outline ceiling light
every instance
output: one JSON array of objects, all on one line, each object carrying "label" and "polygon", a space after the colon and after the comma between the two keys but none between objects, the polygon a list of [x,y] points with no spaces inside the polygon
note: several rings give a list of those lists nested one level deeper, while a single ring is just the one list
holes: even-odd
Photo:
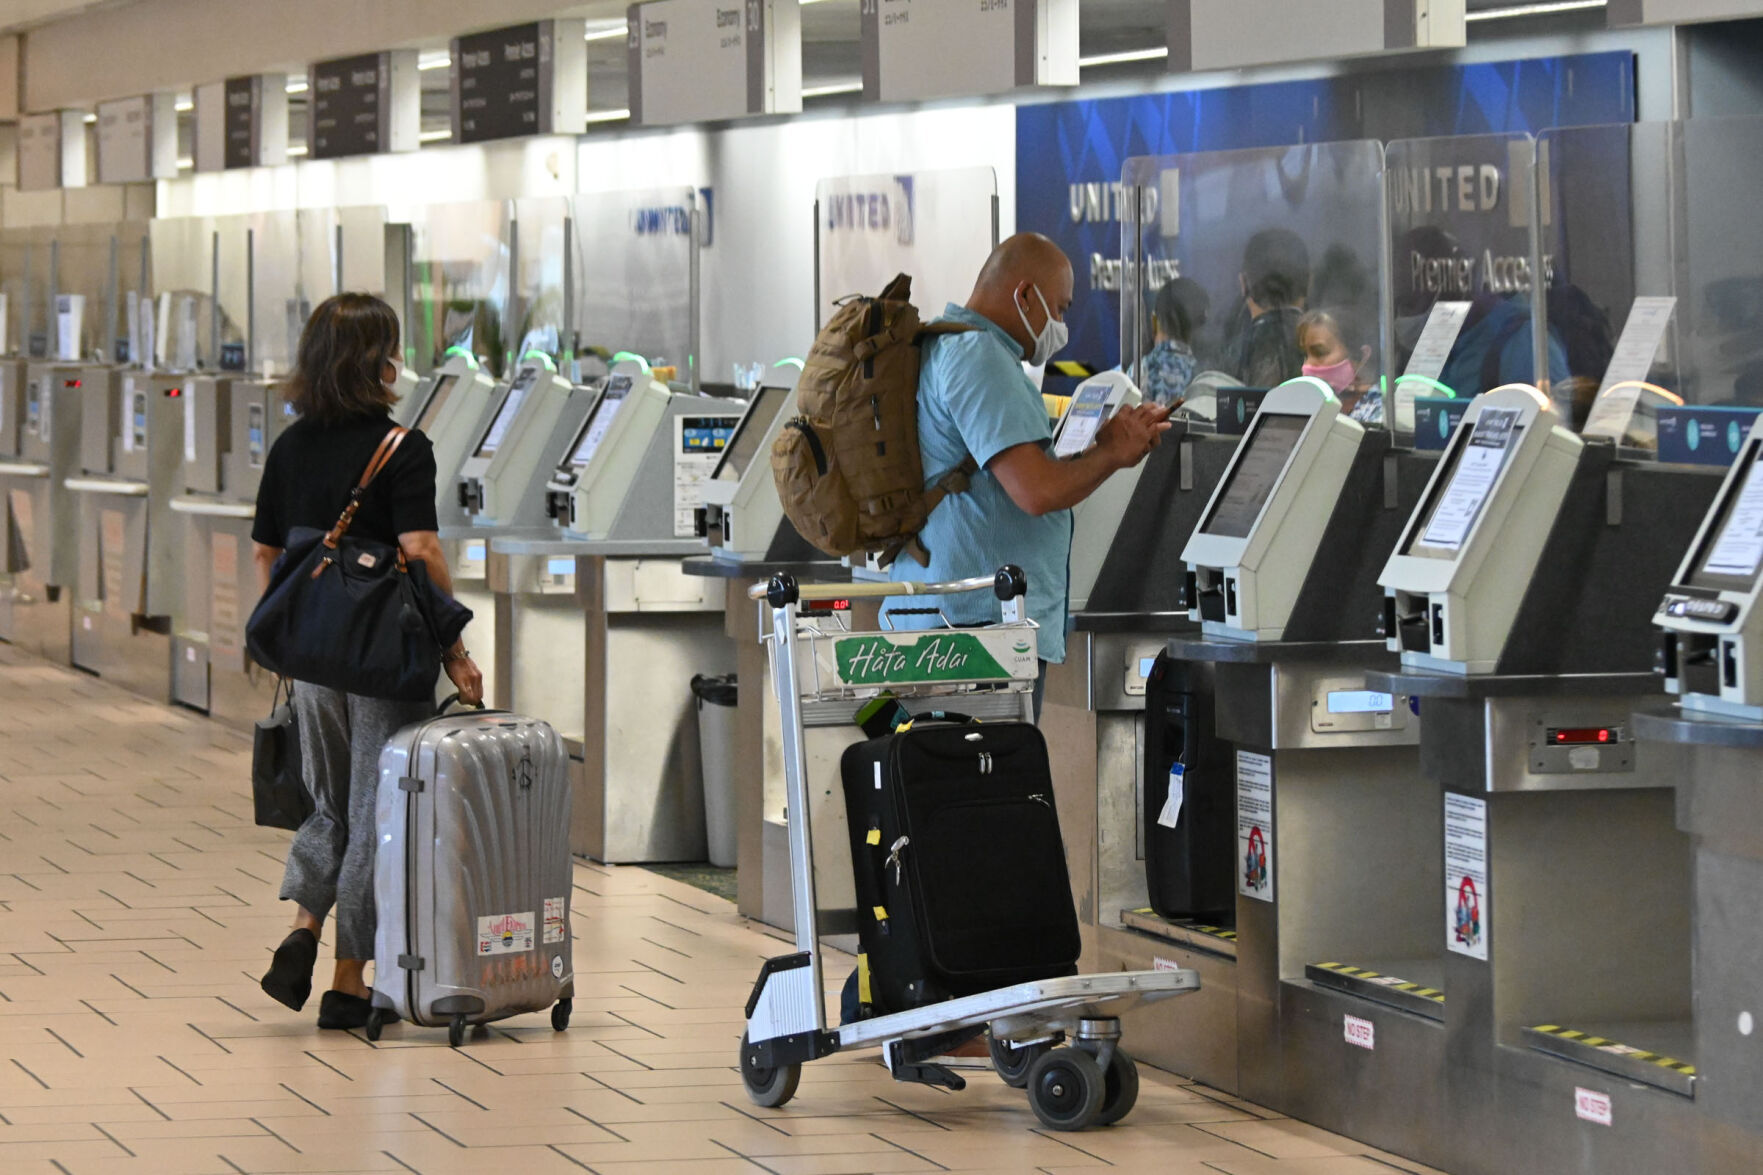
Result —
[{"label": "ceiling light", "polygon": [[296,94],[308,92],[309,84],[304,78],[289,81],[286,86],[286,92],[289,94]]},{"label": "ceiling light", "polygon": [[800,93],[803,98],[811,98],[854,93],[860,93],[863,88],[862,82],[847,82],[811,87],[804,87]]},{"label": "ceiling light", "polygon": [[193,100],[183,100],[174,102],[174,111],[180,113],[193,111],[194,107]]},{"label": "ceiling light", "polygon": [[427,71],[446,68],[451,64],[450,52],[439,52],[439,53],[424,55],[419,57],[417,68],[421,71]]},{"label": "ceiling light", "polygon": [[83,122],[87,124],[95,124],[98,120],[96,113],[89,113],[84,116]]},{"label": "ceiling light", "polygon": [[308,155],[310,149],[304,144],[287,147],[286,154],[290,157],[299,157]]},{"label": "ceiling light", "polygon": [[1104,54],[1080,59],[1078,63],[1081,68],[1112,65],[1155,60],[1167,58],[1169,54],[1168,46],[1155,48]]},{"label": "ceiling light", "polygon": [[1553,0],[1553,2],[1523,4],[1507,7],[1467,12],[1465,18],[1466,22],[1477,22],[1545,15],[1606,8],[1608,0]]},{"label": "ceiling light", "polygon": [[435,142],[449,140],[453,137],[451,129],[421,132],[418,137],[420,142]]},{"label": "ceiling light", "polygon": [[628,109],[615,109],[617,110],[591,111],[585,116],[585,122],[592,123],[610,122],[630,119],[631,113]]},{"label": "ceiling light", "polygon": [[186,158],[180,158],[176,161],[179,169],[194,169],[194,162],[193,158],[184,157]]},{"label": "ceiling light", "polygon": [[584,36],[584,40],[591,42],[624,38],[628,33],[628,26],[622,24],[616,27],[592,31],[587,31]]}]

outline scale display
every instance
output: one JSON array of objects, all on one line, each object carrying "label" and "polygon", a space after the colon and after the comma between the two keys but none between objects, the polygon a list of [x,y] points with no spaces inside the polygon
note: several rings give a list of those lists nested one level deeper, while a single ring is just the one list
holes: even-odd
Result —
[{"label": "scale display", "polygon": [[539,378],[540,372],[539,367],[531,366],[522,369],[516,377],[483,438],[474,452],[475,457],[491,457],[501,444],[511,423],[515,419],[524,400]]},{"label": "scale display", "polygon": [[1745,471],[1735,492],[1728,494],[1720,504],[1715,525],[1709,529],[1713,538],[1704,545],[1689,579],[1690,585],[1704,588],[1750,590],[1763,563],[1763,476],[1758,473],[1763,446],[1752,444]]},{"label": "scale display", "polygon": [[739,482],[756,454],[788,390],[780,387],[762,387],[724,449],[724,454],[713,475],[712,480]]},{"label": "scale display", "polygon": [[724,450],[734,429],[727,417],[686,417],[682,423],[680,450],[683,455],[694,456],[714,453],[719,454]]},{"label": "scale display", "polygon": [[610,379],[605,391],[591,413],[570,457],[569,465],[578,470],[586,468],[611,427],[631,391],[631,379],[627,376],[617,376]]},{"label": "scale display", "polygon": [[1451,559],[1460,550],[1522,432],[1518,409],[1484,409],[1478,416],[1466,443],[1458,446],[1449,473],[1438,482],[1444,489],[1435,491],[1423,517],[1423,521],[1405,554]]},{"label": "scale display", "polygon": [[1258,416],[1252,429],[1244,441],[1229,476],[1201,529],[1203,533],[1220,537],[1246,538],[1251,532],[1310,420],[1308,416],[1263,413]]},{"label": "scale display", "polygon": [[439,378],[422,410],[420,417],[414,425],[415,429],[426,433],[439,415],[459,378],[454,375],[447,375]]}]

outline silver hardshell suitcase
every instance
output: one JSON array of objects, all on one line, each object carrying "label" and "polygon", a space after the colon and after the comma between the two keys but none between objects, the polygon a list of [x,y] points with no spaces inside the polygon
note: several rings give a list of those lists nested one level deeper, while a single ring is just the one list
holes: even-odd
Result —
[{"label": "silver hardshell suitcase", "polygon": [[448,1025],[451,1045],[461,1045],[468,1026],[552,1007],[553,1028],[566,1029],[574,996],[569,910],[572,881],[569,762],[561,737],[541,720],[499,712],[465,711],[445,714],[405,728],[388,740],[379,760],[375,894],[378,909],[373,1004],[367,1035],[377,1040],[388,1010],[421,1027]]}]

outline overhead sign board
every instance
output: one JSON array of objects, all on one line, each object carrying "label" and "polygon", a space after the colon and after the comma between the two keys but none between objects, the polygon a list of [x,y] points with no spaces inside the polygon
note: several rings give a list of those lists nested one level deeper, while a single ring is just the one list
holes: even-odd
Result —
[{"label": "overhead sign board", "polygon": [[195,117],[195,170],[201,172],[262,166],[279,166],[287,161],[288,131],[288,111],[285,74],[263,74],[229,78],[224,81],[197,86],[194,93]]},{"label": "overhead sign board", "polygon": [[23,115],[19,120],[17,136],[17,186],[22,190],[47,190],[62,187],[84,187],[87,182],[87,157],[84,115],[78,111],[56,111],[47,113]]},{"label": "overhead sign board", "polygon": [[1168,0],[1169,71],[1181,72],[1250,67],[1291,61],[1329,60],[1388,51],[1463,47],[1466,42],[1466,0],[1329,0],[1327,4],[1293,3],[1288,0]]},{"label": "overhead sign board", "polygon": [[163,93],[100,102],[97,106],[97,173],[99,182],[107,184],[145,182],[177,175],[177,129],[174,95]]},{"label": "overhead sign board", "polygon": [[1763,16],[1763,0],[1608,0],[1607,19],[1610,27],[1615,28],[1654,24],[1674,24],[1741,19]]},{"label": "overhead sign board", "polygon": [[585,26],[581,20],[545,20],[457,37],[452,42],[452,121],[455,143],[473,143],[540,134],[577,134],[584,131],[587,100]]},{"label": "overhead sign board", "polygon": [[864,99],[868,101],[903,101],[998,93],[1028,85],[1075,85],[1078,81],[1078,0],[940,0],[864,0],[860,7]]},{"label": "overhead sign board", "polygon": [[417,149],[420,131],[420,89],[416,51],[404,50],[362,55],[316,63],[310,69],[308,108],[308,157],[322,159]]},{"label": "overhead sign board", "polygon": [[633,124],[662,125],[794,112],[801,110],[801,33],[798,0],[652,0],[628,8],[629,107]]}]

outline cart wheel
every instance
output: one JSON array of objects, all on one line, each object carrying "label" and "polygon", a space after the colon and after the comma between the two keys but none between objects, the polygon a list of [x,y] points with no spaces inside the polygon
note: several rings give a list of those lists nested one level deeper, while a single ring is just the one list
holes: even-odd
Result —
[{"label": "cart wheel", "polygon": [[568,998],[563,998],[556,1003],[551,1011],[551,1023],[554,1030],[560,1032],[567,1030],[570,1021],[572,1009],[572,1000]]},{"label": "cart wheel", "polygon": [[451,1020],[449,1024],[448,1038],[450,1046],[456,1048],[461,1047],[464,1042],[468,1029],[466,1018],[463,1014],[456,1014]]},{"label": "cart wheel", "polygon": [[747,1036],[744,1032],[741,1043],[740,1071],[749,1097],[754,1103],[763,1107],[774,1108],[787,1103],[797,1091],[801,1073],[801,1064],[790,1064],[778,1067],[765,1068],[757,1065]]},{"label": "cart wheel", "polygon": [[1027,1087],[1029,1071],[1033,1063],[1053,1047],[1050,1042],[1039,1042],[1018,1047],[1008,1042],[988,1037],[988,1045],[992,1066],[999,1077],[1010,1087],[1019,1089]]},{"label": "cart wheel", "polygon": [[1105,1074],[1105,1088],[1102,1106],[1096,1121],[1097,1125],[1106,1126],[1112,1125],[1124,1119],[1136,1103],[1140,1085],[1138,1069],[1135,1061],[1117,1046]]},{"label": "cart wheel", "polygon": [[1027,1089],[1030,1105],[1043,1124],[1054,1130],[1072,1131],[1085,1129],[1095,1122],[1103,1104],[1106,1082],[1103,1071],[1093,1056],[1077,1048],[1061,1047],[1050,1050],[1035,1060],[1029,1069]]},{"label": "cart wheel", "polygon": [[365,1026],[365,1035],[369,1041],[376,1042],[380,1040],[385,1022],[384,1011],[376,1006],[370,1010]]}]

